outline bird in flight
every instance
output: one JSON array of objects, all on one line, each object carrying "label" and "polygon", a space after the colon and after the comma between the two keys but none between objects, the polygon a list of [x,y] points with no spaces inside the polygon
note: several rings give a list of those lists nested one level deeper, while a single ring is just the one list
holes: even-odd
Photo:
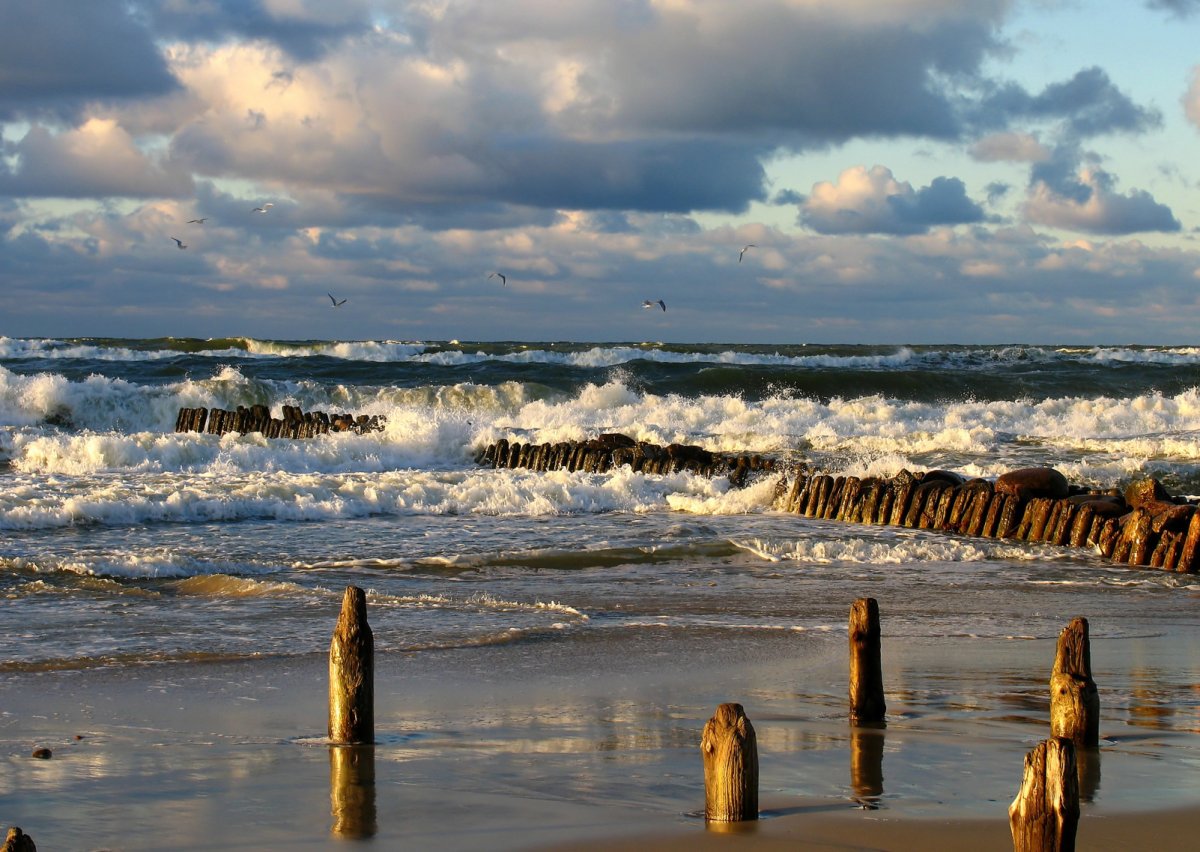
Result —
[{"label": "bird in flight", "polygon": [[332,294],[327,294],[332,302],[332,307],[339,307],[344,304],[348,300],[344,298],[340,300],[336,299]]},{"label": "bird in flight", "polygon": [[179,238],[171,237],[177,245],[180,250],[186,249],[187,245],[182,242]]},{"label": "bird in flight", "polygon": [[271,202],[268,202],[260,207],[255,207],[251,212],[262,213],[266,213],[268,209],[272,208],[275,205]]},{"label": "bird in flight", "polygon": [[656,306],[661,308],[665,313],[666,309],[666,306],[664,301],[660,299],[656,301],[644,300],[641,306],[645,309],[652,309]]},{"label": "bird in flight", "polygon": [[758,247],[754,244],[747,244],[740,250],[738,262],[740,263],[745,253],[748,249]]},{"label": "bird in flight", "polygon": [[187,221],[188,224],[203,224],[207,221],[208,217],[200,218],[192,219]]},{"label": "bird in flight", "polygon": [[493,272],[488,276],[488,280],[494,277],[499,277],[502,282],[502,286],[506,286],[506,276],[499,272]]}]

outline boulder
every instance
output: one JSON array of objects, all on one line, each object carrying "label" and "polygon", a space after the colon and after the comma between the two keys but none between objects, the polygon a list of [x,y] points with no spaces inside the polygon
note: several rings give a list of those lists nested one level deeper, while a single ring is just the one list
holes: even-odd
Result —
[{"label": "boulder", "polygon": [[1038,497],[1057,499],[1067,498],[1069,491],[1069,486],[1065,476],[1053,468],[1043,467],[1035,467],[1010,471],[1003,474],[995,481],[995,493],[1012,495],[1023,501]]},{"label": "boulder", "polygon": [[1146,478],[1130,484],[1125,488],[1124,499],[1130,508],[1137,508],[1147,503],[1154,502],[1173,502],[1170,494],[1160,482],[1153,478]]}]

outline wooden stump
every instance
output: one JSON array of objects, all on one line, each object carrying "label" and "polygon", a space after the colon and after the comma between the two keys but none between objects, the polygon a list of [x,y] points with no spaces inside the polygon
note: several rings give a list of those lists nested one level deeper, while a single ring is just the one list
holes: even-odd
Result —
[{"label": "wooden stump", "polygon": [[31,837],[23,832],[22,829],[16,826],[11,826],[8,831],[5,842],[3,846],[2,852],[36,852],[36,846]]},{"label": "wooden stump", "polygon": [[704,727],[701,742],[705,784],[705,820],[712,822],[738,822],[758,819],[758,758],[755,732],[741,705],[736,703],[722,703]]},{"label": "wooden stump", "polygon": [[1067,738],[1051,738],[1038,744],[1024,759],[1024,772],[1020,791],[1008,809],[1014,852],[1074,852],[1079,815],[1079,795],[1074,744]]},{"label": "wooden stump", "polygon": [[367,621],[365,592],[358,587],[348,586],[345,592],[339,617],[334,631],[329,654],[329,707],[328,732],[330,741],[338,744],[373,743],[373,636]]},{"label": "wooden stump", "polygon": [[353,839],[369,838],[377,833],[377,824],[374,746],[331,746],[330,751],[331,812],[334,820],[331,831],[335,836]]},{"label": "wooden stump", "polygon": [[885,723],[886,705],[884,695],[881,660],[881,634],[877,601],[873,598],[860,598],[853,602],[850,614],[849,629],[849,691],[850,719],[853,724],[881,725]]},{"label": "wooden stump", "polygon": [[1078,616],[1065,627],[1059,636],[1056,657],[1050,681],[1050,695],[1051,736],[1068,738],[1079,748],[1097,748],[1099,741],[1099,699],[1096,685],[1092,678],[1090,659],[1090,645],[1087,619]]}]

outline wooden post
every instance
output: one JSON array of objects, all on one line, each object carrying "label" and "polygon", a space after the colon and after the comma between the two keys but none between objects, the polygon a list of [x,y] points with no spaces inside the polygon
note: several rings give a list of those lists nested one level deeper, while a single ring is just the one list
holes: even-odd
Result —
[{"label": "wooden post", "polygon": [[758,819],[758,758],[755,732],[741,705],[736,703],[722,703],[704,727],[701,742],[705,784],[705,820],[712,822],[738,822]]},{"label": "wooden post", "polygon": [[339,617],[334,631],[329,654],[329,707],[328,730],[330,742],[338,744],[373,743],[373,638],[366,616],[366,598],[363,590],[351,585],[346,588]]},{"label": "wooden post", "polygon": [[23,832],[22,829],[16,826],[12,826],[8,830],[5,843],[2,848],[2,852],[36,852],[36,846],[31,837]]},{"label": "wooden post", "polygon": [[1091,673],[1088,620],[1077,616],[1060,633],[1055,661],[1050,681],[1050,696],[1051,736],[1068,738],[1079,748],[1097,748],[1099,743],[1099,700],[1097,688]]},{"label": "wooden post", "polygon": [[860,598],[853,602],[850,614],[849,629],[849,652],[850,663],[849,686],[850,719],[852,724],[881,725],[885,723],[886,706],[882,678],[880,629],[878,605],[874,598]]},{"label": "wooden post", "polygon": [[374,746],[330,746],[330,765],[331,809],[334,820],[331,831],[335,836],[353,839],[369,838],[377,833],[377,825]]},{"label": "wooden post", "polygon": [[1079,815],[1079,796],[1074,744],[1067,738],[1051,738],[1040,743],[1025,756],[1021,788],[1009,808],[1009,819],[1014,852],[1074,852]]}]

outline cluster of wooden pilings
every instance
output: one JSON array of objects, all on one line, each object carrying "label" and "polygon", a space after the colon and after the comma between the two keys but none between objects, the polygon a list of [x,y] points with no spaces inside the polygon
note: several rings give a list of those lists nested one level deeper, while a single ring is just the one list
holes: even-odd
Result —
[{"label": "cluster of wooden pilings", "polygon": [[1194,574],[1200,567],[1200,515],[1196,505],[1172,496],[1154,479],[1145,479],[1124,489],[1095,490],[1069,485],[1061,473],[1051,468],[1028,468],[1007,472],[994,481],[977,478],[968,480],[956,473],[938,470],[915,474],[905,470],[890,479],[819,474],[798,466],[780,489],[780,508],[810,517],[857,523],[890,525],[1092,549],[1120,563]]},{"label": "cluster of wooden pilings", "polygon": [[[1092,678],[1088,621],[1082,617],[1073,619],[1060,633],[1049,683],[1050,705],[1049,736],[1025,755],[1021,787],[1007,812],[1015,852],[1074,852],[1080,809],[1080,756],[1099,749],[1099,702],[1097,686]],[[328,732],[331,749],[331,781],[335,834],[346,837],[369,837],[375,833],[373,754],[368,750],[374,741],[373,636],[367,621],[365,592],[351,585],[345,591],[330,647]],[[741,703],[728,702],[721,704],[703,728],[699,742],[704,774],[706,824],[719,825],[759,819],[759,762],[755,730]],[[852,604],[849,623],[849,722],[854,730],[886,727],[886,711],[881,658],[881,632],[878,602],[872,598],[860,598]]]},{"label": "cluster of wooden pilings", "polygon": [[686,471],[705,476],[728,475],[732,483],[738,486],[744,485],[754,473],[775,471],[775,459],[755,454],[737,454],[714,452],[695,445],[671,444],[665,447],[617,433],[605,433],[592,440],[536,444],[502,439],[487,446],[476,455],[476,464],[498,468],[525,468],[535,470],[564,470],[602,473],[626,464],[635,472],[659,474]]},{"label": "cluster of wooden pilings", "polygon": [[221,435],[231,432],[243,434],[258,432],[268,438],[308,438],[331,432],[354,432],[359,434],[383,430],[386,418],[376,415],[328,414],[321,411],[304,412],[298,407],[286,405],[282,406],[282,418],[272,418],[269,407],[262,405],[254,405],[249,407],[239,406],[234,410],[195,408],[181,408],[177,416],[175,432],[204,432]]}]

